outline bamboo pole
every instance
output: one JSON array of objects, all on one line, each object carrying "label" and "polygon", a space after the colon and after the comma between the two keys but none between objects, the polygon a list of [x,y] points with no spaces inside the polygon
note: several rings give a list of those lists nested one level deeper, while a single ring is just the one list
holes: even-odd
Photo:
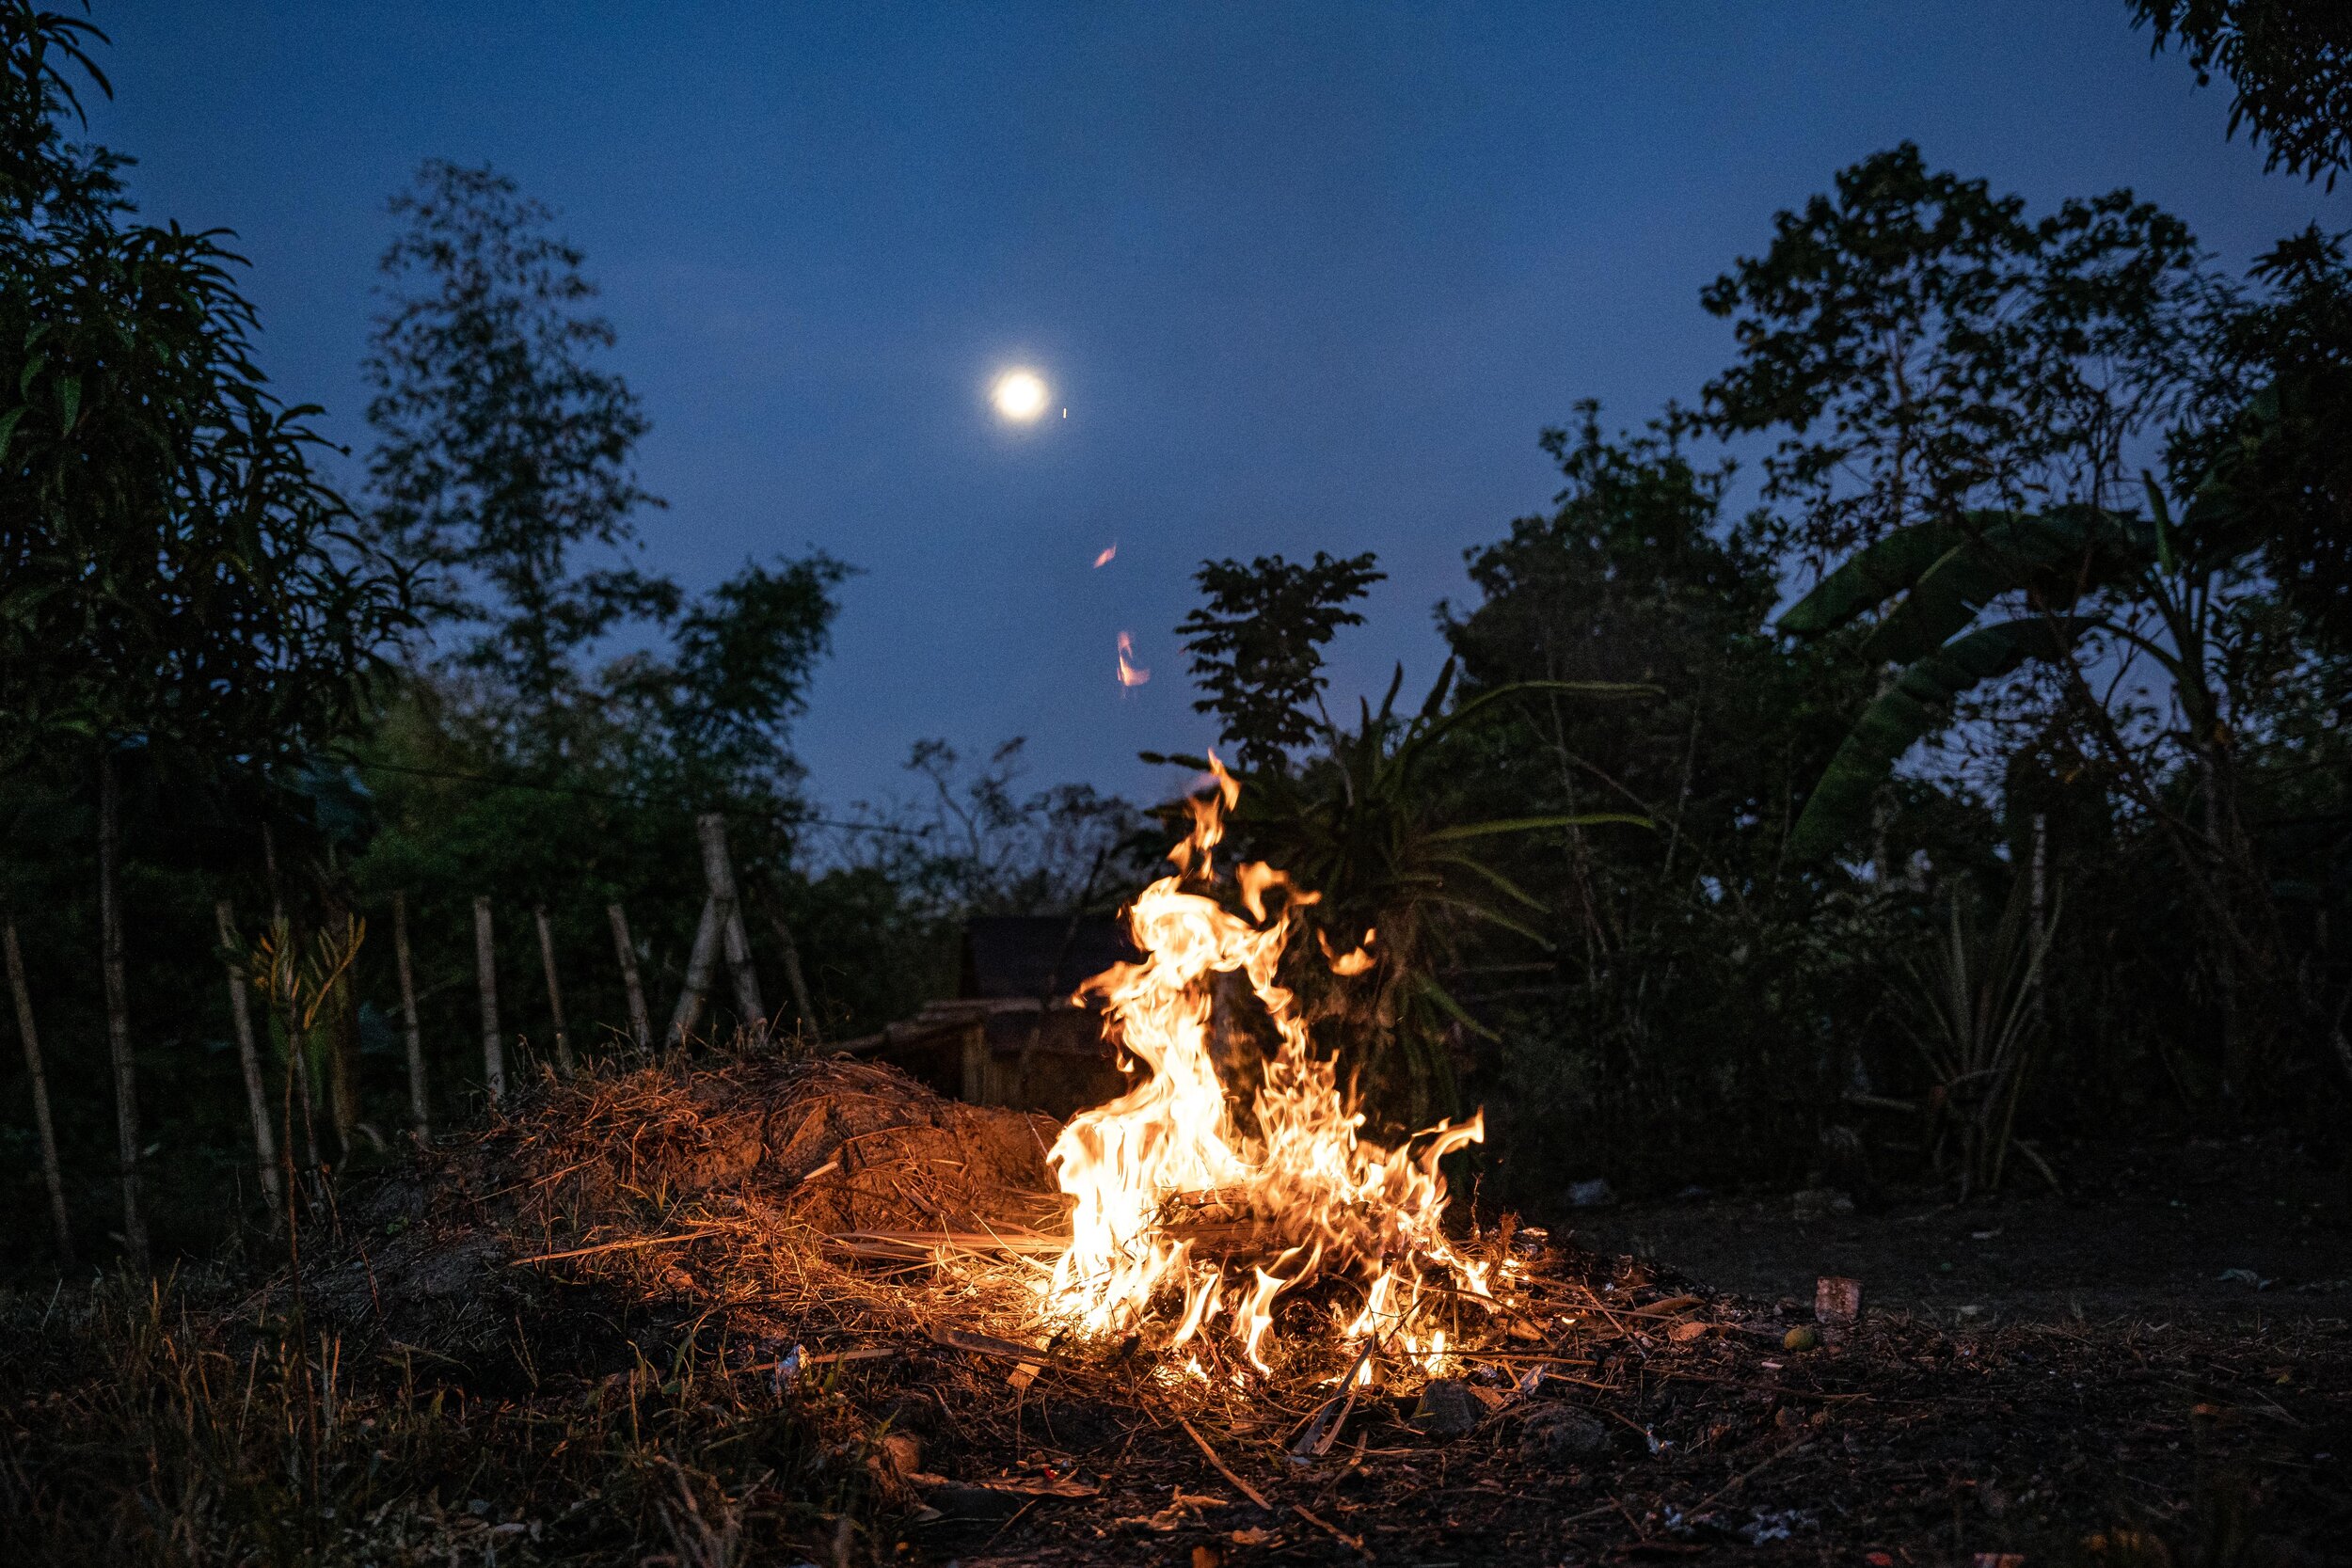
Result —
[{"label": "bamboo pole", "polygon": [[822,1029],[806,983],[792,932],[786,919],[780,895],[763,884],[762,907],[781,947],[787,982],[802,1022],[802,1028],[808,1041],[822,1044]]},{"label": "bamboo pole", "polygon": [[230,999],[232,1022],[254,1140],[262,1189],[269,1203],[273,1231],[280,1219],[283,1201],[278,1154],[249,1005],[250,983],[236,962],[239,950],[232,903],[225,898],[215,902],[215,917]]},{"label": "bamboo pole", "polygon": [[395,959],[400,990],[414,1138],[421,1146],[430,1142],[429,1100],[416,1000],[406,919],[405,892],[393,893]]},{"label": "bamboo pole", "polygon": [[145,1274],[149,1264],[148,1238],[139,1204],[140,1145],[135,1085],[135,1067],[131,1037],[120,900],[120,789],[115,757],[110,749],[101,753],[99,860],[103,981],[116,1099],[118,1145],[125,1252],[134,1270]]},{"label": "bamboo pole", "polygon": [[573,1075],[577,1068],[570,1046],[558,979],[550,922],[544,904],[534,907],[534,919],[553,1025],[555,1049],[559,1071],[565,1077]]},{"label": "bamboo pole", "polygon": [[482,1017],[485,1088],[493,1104],[503,1102],[506,1092],[504,1056],[499,1019],[491,899],[482,895],[473,901],[476,957]]},{"label": "bamboo pole", "polygon": [[74,1258],[51,1108],[40,1051],[13,916],[5,920],[5,960],[30,1082],[44,1179],[61,1269],[72,1268]]},{"label": "bamboo pole", "polygon": [[747,1026],[765,1020],[766,1012],[761,999],[727,847],[724,818],[720,813],[706,813],[696,819],[702,860],[709,895],[719,911],[723,949],[740,1022]]},{"label": "bamboo pole", "polygon": [[633,944],[622,904],[615,901],[607,907],[625,987],[632,1037],[641,1050],[649,1047],[651,1038],[649,1015]]},{"label": "bamboo pole", "polygon": [[684,984],[665,1037],[668,1044],[682,1045],[688,1040],[705,1006],[719,946],[721,919],[715,899],[707,898],[690,954]]}]

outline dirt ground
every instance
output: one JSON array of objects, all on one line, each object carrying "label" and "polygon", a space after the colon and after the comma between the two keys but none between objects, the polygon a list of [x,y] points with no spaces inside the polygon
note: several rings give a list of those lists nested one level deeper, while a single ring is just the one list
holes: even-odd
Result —
[{"label": "dirt ground", "polygon": [[[1966,1208],[1897,1192],[1854,1208],[1827,1191],[1580,1209],[1550,1216],[1554,1255],[1583,1259],[1605,1300],[1658,1303],[1696,1292],[1676,1327],[1627,1315],[1630,1334],[1594,1340],[1531,1392],[1473,1356],[1467,1382],[1496,1404],[1468,1433],[1431,1434],[1407,1399],[1366,1412],[1332,1461],[1302,1465],[1284,1449],[1289,1416],[1235,1406],[1212,1427],[1228,1479],[1170,1422],[1112,1421],[1093,1449],[1031,1418],[1025,1464],[1101,1490],[1084,1500],[1043,1500],[1004,1523],[943,1521],[911,1536],[915,1556],[974,1568],[1120,1562],[1216,1565],[1312,1560],[1454,1565],[1672,1561],[2027,1566],[2352,1563],[2352,1216],[2344,1176],[2280,1139],[2137,1148],[2066,1150],[2062,1195],[2039,1187]],[[1810,1351],[1783,1348],[1784,1333],[1813,1324],[1815,1282],[1823,1274],[1864,1281],[1865,1318]],[[1036,1388],[1041,1410],[1091,1437],[1051,1370]],[[1596,1417],[1581,1451],[1565,1452],[1558,1434]],[[1240,1495],[1231,1480],[1249,1481],[1268,1507]]]},{"label": "dirt ground", "polygon": [[1816,1276],[1832,1274],[1864,1280],[1871,1305],[1947,1322],[2131,1318],[2153,1323],[2187,1318],[2352,1317],[2352,1171],[2331,1169],[2283,1137],[2265,1137],[2123,1148],[2082,1148],[2058,1154],[2059,1194],[2026,1168],[1995,1201],[1960,1207],[1916,1192],[1852,1202],[1826,1190],[1725,1200],[1698,1194],[1681,1200],[1564,1211],[1555,1221],[1580,1246],[1645,1258],[1725,1291],[1810,1301]]}]

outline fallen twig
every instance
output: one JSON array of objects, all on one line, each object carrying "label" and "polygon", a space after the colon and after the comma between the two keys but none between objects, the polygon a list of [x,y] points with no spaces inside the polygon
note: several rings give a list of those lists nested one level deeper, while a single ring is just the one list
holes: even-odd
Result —
[{"label": "fallen twig", "polygon": [[1177,1420],[1220,1475],[1248,1497],[1262,1510],[1272,1513],[1272,1506],[1262,1494],[1230,1468],[1188,1420],[1180,1416]]},{"label": "fallen twig", "polygon": [[520,1266],[632,1249],[637,1249],[699,1239],[730,1227],[713,1225],[688,1232],[632,1239],[593,1246],[544,1254],[511,1260],[509,1266]]}]

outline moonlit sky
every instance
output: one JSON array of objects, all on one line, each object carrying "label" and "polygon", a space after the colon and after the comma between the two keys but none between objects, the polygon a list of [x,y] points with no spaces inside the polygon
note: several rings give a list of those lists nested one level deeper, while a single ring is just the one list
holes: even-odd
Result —
[{"label": "moonlit sky", "polygon": [[[2260,153],[2223,137],[2228,98],[2128,29],[2122,3],[1782,4],[839,6],[99,1],[118,101],[92,116],[97,135],[139,158],[133,189],[150,218],[236,230],[263,320],[262,360],[289,399],[326,404],[336,437],[365,449],[359,372],[388,198],[427,155],[495,164],[561,213],[621,337],[614,356],[653,418],[641,476],[672,508],[645,518],[647,563],[703,587],[754,556],[818,546],[860,566],[797,741],[818,800],[835,806],[900,790],[910,743],[942,736],[971,753],[1028,736],[1031,785],[1078,779],[1144,796],[1158,785],[1134,753],[1206,742],[1170,629],[1192,602],[1187,574],[1203,555],[1376,551],[1391,575],[1335,648],[1335,696],[1379,689],[1399,658],[1416,693],[1441,657],[1430,608],[1466,591],[1460,558],[1557,489],[1535,437],[1586,395],[1636,422],[1726,361],[1729,331],[1698,309],[1698,289],[1842,166],[1909,136],[1931,160],[2046,204],[2125,183],[2173,209],[2232,265],[2308,220],[2352,228],[2346,197],[2260,171]],[[1045,418],[1009,426],[987,404],[995,376],[1032,365],[1051,386]],[[1124,691],[1115,679],[1121,629],[1153,680]]]}]

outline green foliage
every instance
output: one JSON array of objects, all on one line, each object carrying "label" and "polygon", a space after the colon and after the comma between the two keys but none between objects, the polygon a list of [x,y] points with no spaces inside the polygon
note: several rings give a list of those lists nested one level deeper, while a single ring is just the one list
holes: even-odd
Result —
[{"label": "green foliage", "polygon": [[2268,144],[2265,167],[2325,181],[2332,191],[2337,174],[2352,165],[2352,15],[2333,0],[2129,0],[2134,24],[2152,28],[2152,53],[2176,46],[2187,55],[2201,86],[2208,85],[2217,65],[2234,87],[2228,134],[2233,137],[2242,123],[2249,128],[2249,141]]},{"label": "green foliage", "polygon": [[1218,717],[1221,737],[1236,746],[1245,766],[1278,766],[1290,749],[1306,744],[1316,735],[1327,680],[1322,672],[1322,650],[1340,626],[1361,624],[1361,615],[1344,608],[1383,578],[1371,552],[1337,560],[1319,550],[1311,563],[1290,563],[1279,555],[1258,558],[1246,566],[1236,560],[1204,561],[1195,575],[1205,600],[1175,628],[1191,656],[1192,674],[1207,694],[1195,704],[1196,710]]},{"label": "green foliage", "polygon": [[0,233],[0,768],[19,766],[44,742],[106,746],[135,738],[204,767],[319,744],[357,717],[388,641],[409,624],[402,578],[358,546],[343,503],[311,471],[313,408],[279,404],[249,355],[254,312],[235,286],[241,261],[211,236],[127,222],[108,155],[65,148],[59,118],[74,107],[64,62],[83,63],[80,24],[14,4],[0,11],[9,154]]},{"label": "green foliage", "polygon": [[390,211],[407,224],[380,262],[391,290],[365,366],[373,392],[367,415],[380,436],[369,467],[379,500],[372,524],[386,546],[424,572],[436,616],[488,626],[464,651],[469,667],[496,673],[529,709],[546,705],[566,687],[569,657],[624,621],[675,614],[680,599],[675,585],[623,566],[576,571],[571,557],[581,546],[628,546],[638,542],[633,513],[660,502],[636,484],[628,457],[648,423],[627,383],[592,361],[615,340],[610,323],[584,311],[596,291],[580,271],[582,253],[548,231],[554,214],[490,167],[468,168],[437,158],[421,166],[412,190],[393,198]]},{"label": "green foliage", "polygon": [[1986,182],[1931,169],[1910,142],[1838,172],[1835,191],[1775,217],[1772,244],[1761,258],[1743,259],[1702,293],[1707,309],[1733,321],[1740,358],[1706,387],[1697,423],[1721,436],[1780,431],[1766,467],[1765,496],[1796,508],[1779,526],[1802,559],[1816,567],[1916,522],[1948,522],[1965,510],[2103,500],[2120,475],[2120,444],[2164,408],[2187,326],[2182,309],[2196,282],[2196,247],[2180,221],[2123,191],[2063,203],[2054,214],[2029,222],[2021,198],[1993,196]]},{"label": "green foliage", "polygon": [[[2039,1012],[2047,959],[2059,912],[2055,899],[2037,927],[2031,879],[2016,878],[2002,913],[1991,927],[1963,922],[1960,897],[1950,899],[1947,930],[1942,938],[1904,962],[1905,984],[1896,992],[1896,1016],[1932,1072],[1932,1087],[1926,1100],[1930,1161],[1937,1174],[1956,1175],[1962,1200],[1999,1189],[2013,1142],[2018,1103],[2042,1025]],[[2050,1169],[2028,1146],[2022,1146],[2047,1178]]]},{"label": "green foliage", "polygon": [[[1358,1075],[1368,1107],[1385,1126],[1407,1131],[1459,1110],[1449,1043],[1461,1031],[1493,1037],[1447,989],[1445,975],[1459,967],[1466,941],[1480,927],[1544,945],[1546,938],[1528,923],[1546,907],[1491,861],[1488,840],[1613,825],[1651,826],[1642,816],[1618,812],[1464,819],[1448,740],[1509,699],[1531,697],[1619,698],[1650,694],[1647,688],[1589,683],[1529,683],[1499,688],[1447,709],[1455,667],[1450,660],[1418,711],[1408,716],[1395,710],[1402,669],[1376,711],[1366,701],[1354,732],[1325,725],[1320,752],[1300,768],[1268,767],[1246,776],[1230,833],[1242,853],[1272,865],[1314,900],[1292,905],[1301,937],[1290,949],[1294,981],[1346,1069]],[[1370,958],[1369,974],[1333,975],[1361,954]],[[1147,757],[1206,767],[1205,759]]]}]

